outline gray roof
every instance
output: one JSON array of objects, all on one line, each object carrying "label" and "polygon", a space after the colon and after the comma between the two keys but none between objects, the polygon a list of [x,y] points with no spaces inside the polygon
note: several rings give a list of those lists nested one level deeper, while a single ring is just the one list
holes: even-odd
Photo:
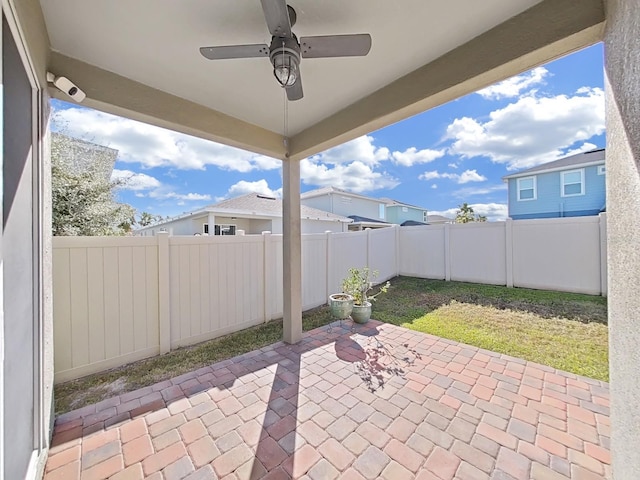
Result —
[{"label": "gray roof", "polygon": [[547,171],[560,170],[571,167],[578,167],[583,165],[597,163],[605,161],[605,149],[598,149],[570,156],[554,161],[543,164],[502,177],[504,179],[519,177],[535,173],[539,173]]},{"label": "gray roof", "polygon": [[[282,217],[282,200],[278,198],[268,196],[255,193],[250,193],[242,196],[222,201],[216,204],[205,207],[205,210],[218,212],[222,210],[232,213],[249,213],[255,215],[261,215],[278,217]],[[350,219],[346,217],[303,205],[301,205],[301,217],[305,218],[335,221],[350,222]]]},{"label": "gray roof", "polygon": [[401,206],[414,208],[422,210],[426,210],[426,208],[415,205],[410,204],[389,198],[385,197],[381,197],[379,200],[386,204],[388,206]]},{"label": "gray roof", "polygon": [[441,215],[437,215],[436,214],[432,215],[427,215],[427,222],[430,223],[442,223],[453,222],[454,220],[450,218]]},{"label": "gray roof", "polygon": [[330,186],[305,192],[301,194],[301,199],[312,198],[318,196],[329,194],[333,193],[343,195],[347,195],[373,201],[379,202],[380,200],[376,198],[370,197],[364,195],[351,192],[345,190]]}]

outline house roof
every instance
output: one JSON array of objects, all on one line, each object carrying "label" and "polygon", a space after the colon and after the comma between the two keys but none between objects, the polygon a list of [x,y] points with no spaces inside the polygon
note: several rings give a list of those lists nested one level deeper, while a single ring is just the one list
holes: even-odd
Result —
[{"label": "house roof", "polygon": [[[191,212],[187,212],[181,215],[138,229],[139,231],[164,225],[180,219],[196,215],[204,215],[210,213],[247,218],[278,218],[282,217],[282,200],[278,198],[268,196],[255,193],[250,193],[241,196],[219,202]],[[301,218],[304,219],[330,221],[346,223],[350,223],[353,221],[346,217],[321,210],[303,205],[301,205]]]},{"label": "house roof", "polygon": [[441,215],[437,215],[436,214],[432,215],[427,215],[427,221],[429,224],[434,223],[442,223],[453,222],[453,219]]},{"label": "house roof", "polygon": [[301,199],[303,200],[308,198],[312,198],[324,195],[333,194],[344,195],[363,199],[377,202],[381,202],[381,199],[371,197],[330,186],[328,186],[306,192],[301,194]]},{"label": "house roof", "polygon": [[407,220],[400,225],[403,226],[424,226],[429,224],[427,223],[421,222],[413,220]]},{"label": "house roof", "polygon": [[503,180],[530,175],[536,173],[564,170],[570,167],[578,167],[603,163],[605,162],[605,149],[598,149],[581,153],[543,164],[524,170],[503,177]]},{"label": "house roof", "polygon": [[398,206],[414,208],[422,210],[426,210],[426,208],[419,206],[410,204],[393,199],[385,197],[381,197],[379,200],[386,204],[388,206]]},{"label": "house roof", "polygon": [[386,224],[393,225],[389,223],[384,221],[378,220],[356,215],[352,215],[347,218],[354,220],[354,223],[371,223],[382,224]]},{"label": "house roof", "polygon": [[[249,213],[253,215],[258,215],[276,217],[282,217],[282,200],[278,198],[268,196],[256,193],[250,193],[245,195],[222,201],[216,204],[205,207],[206,212],[245,213]],[[350,224],[350,220],[346,217],[314,208],[305,205],[301,205],[301,217],[304,219],[313,219],[333,221],[338,221]]]}]

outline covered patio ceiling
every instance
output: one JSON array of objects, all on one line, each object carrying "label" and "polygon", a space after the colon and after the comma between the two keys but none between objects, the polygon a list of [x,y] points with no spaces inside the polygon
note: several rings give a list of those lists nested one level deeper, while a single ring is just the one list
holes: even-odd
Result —
[{"label": "covered patio ceiling", "polygon": [[[208,61],[199,54],[199,46],[271,42],[260,1],[190,0],[178,2],[167,0],[98,0],[87,2],[68,0],[25,0],[16,7],[37,15],[49,38],[26,35],[29,41],[39,43],[39,51],[48,57],[49,70],[59,76],[66,76],[87,93],[87,106],[278,158],[298,160],[453,99],[600,40],[605,16],[602,0],[484,0],[480,9],[476,0],[382,2],[367,0],[334,1],[290,0],[299,17],[292,31],[299,36],[362,33],[371,33],[372,47],[368,56],[330,59],[303,59],[301,66],[305,98],[288,104],[288,153],[283,138],[284,98],[267,58]],[[68,101],[64,94],[51,88],[52,95]]]}]

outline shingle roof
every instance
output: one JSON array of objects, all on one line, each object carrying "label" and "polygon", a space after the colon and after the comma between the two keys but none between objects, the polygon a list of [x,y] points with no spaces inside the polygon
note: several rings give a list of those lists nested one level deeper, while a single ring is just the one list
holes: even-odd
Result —
[{"label": "shingle roof", "polygon": [[[229,212],[242,213],[249,213],[255,215],[262,215],[278,217],[282,217],[282,200],[278,198],[268,196],[255,193],[250,193],[245,195],[220,202],[219,203],[207,206],[204,210],[210,210],[217,211],[224,210]],[[303,205],[301,205],[301,217],[305,218],[347,222],[350,220],[346,217]]]},{"label": "shingle roof", "polygon": [[598,149],[570,156],[554,161],[543,164],[524,170],[503,177],[503,180],[551,170],[560,170],[566,167],[577,167],[586,164],[596,163],[601,161],[605,162],[605,149]]},{"label": "shingle roof", "polygon": [[301,199],[311,198],[327,194],[334,193],[342,195],[347,195],[355,197],[379,202],[381,200],[373,197],[369,197],[364,195],[351,192],[334,187],[328,186],[306,192],[301,194]]},{"label": "shingle roof", "polygon": [[386,204],[388,206],[402,206],[414,208],[422,210],[427,210],[423,207],[422,207],[404,202],[385,197],[381,197],[379,200]]},{"label": "shingle roof", "polygon": [[427,222],[430,223],[444,223],[451,222],[454,220],[453,219],[440,215],[435,214],[433,215],[427,215]]}]

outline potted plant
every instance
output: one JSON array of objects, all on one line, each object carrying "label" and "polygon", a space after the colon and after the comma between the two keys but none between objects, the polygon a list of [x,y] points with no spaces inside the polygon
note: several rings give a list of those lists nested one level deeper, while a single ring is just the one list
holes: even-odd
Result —
[{"label": "potted plant", "polygon": [[378,271],[371,271],[368,266],[360,269],[356,268],[351,268],[347,277],[343,280],[342,285],[343,293],[353,296],[353,309],[350,315],[355,323],[365,323],[370,319],[372,303],[380,294],[387,292],[390,286],[390,282],[386,282],[383,286],[378,286],[379,290],[373,294],[370,293],[376,285],[374,281],[378,274]]},{"label": "potted plant", "polygon": [[350,295],[346,293],[337,293],[329,296],[329,304],[331,313],[334,319],[343,320],[347,318],[351,315],[354,302],[354,298]]}]

